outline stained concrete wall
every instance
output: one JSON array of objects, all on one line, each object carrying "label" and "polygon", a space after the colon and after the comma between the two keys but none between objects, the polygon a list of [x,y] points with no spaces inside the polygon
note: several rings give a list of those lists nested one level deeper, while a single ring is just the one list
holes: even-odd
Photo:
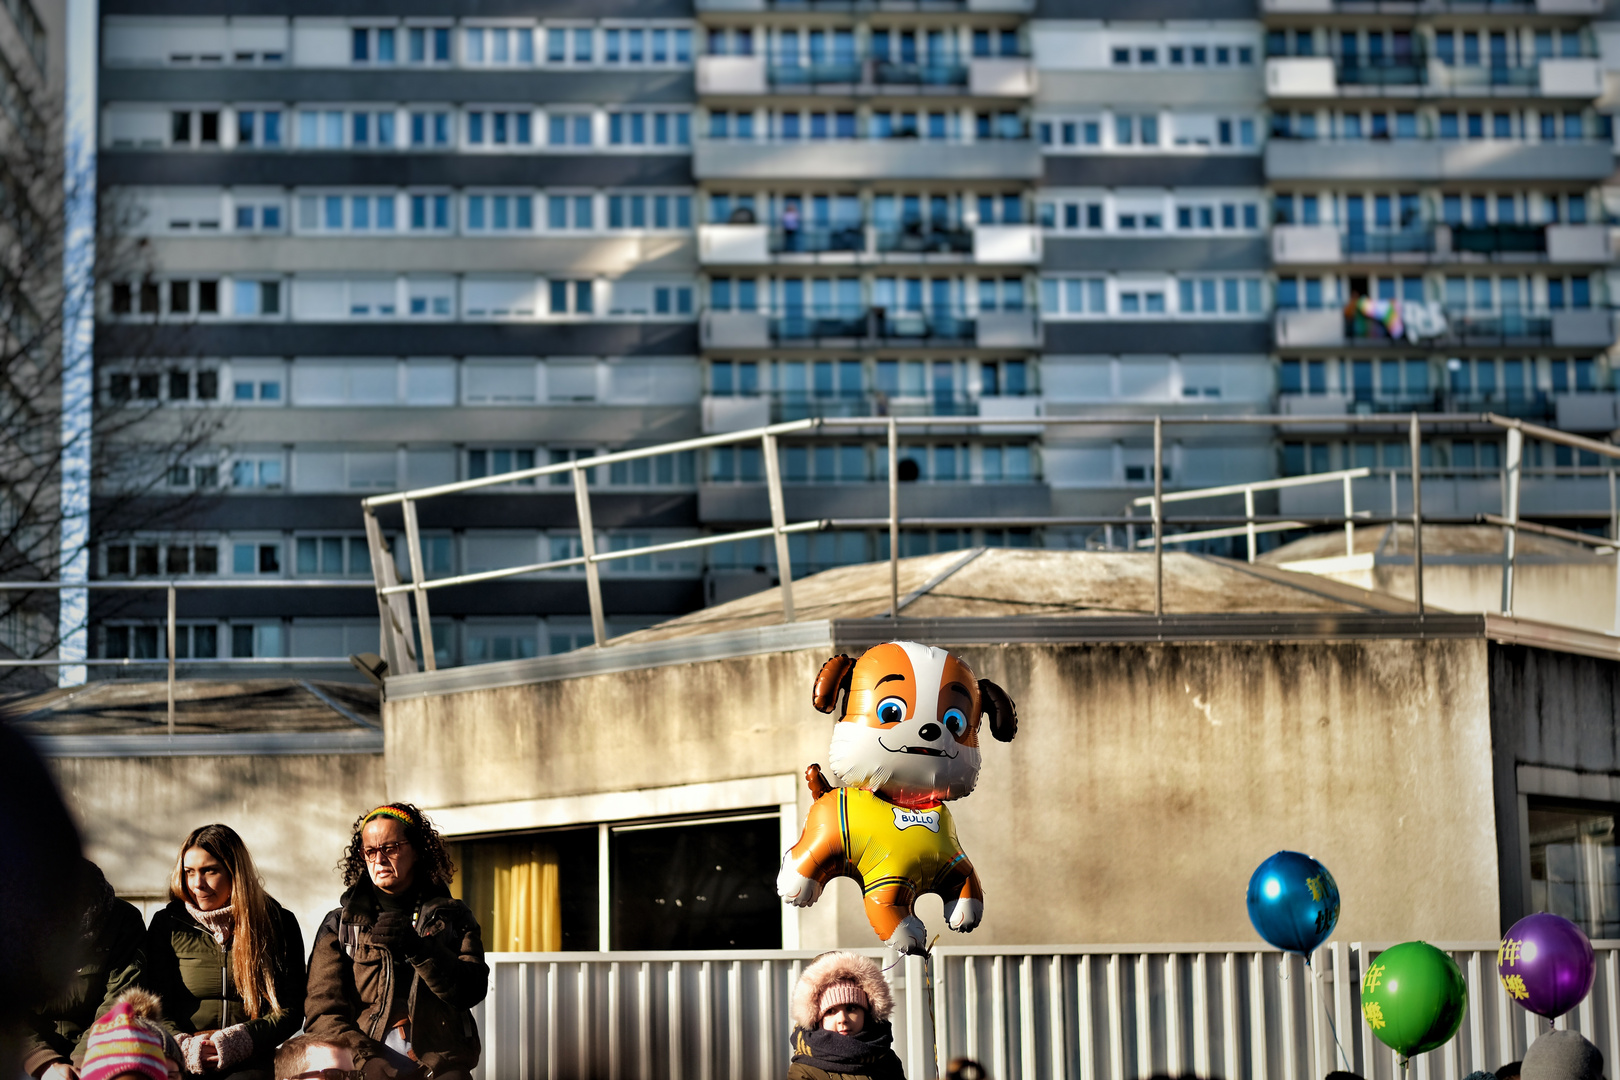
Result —
[{"label": "stained concrete wall", "polygon": [[82,830],[88,852],[121,895],[165,894],[180,844],[192,828],[214,822],[228,824],[244,838],[271,895],[298,916],[308,947],[321,918],[335,905],[343,887],[335,868],[356,817],[384,800],[383,761],[378,754],[114,758],[51,758],[46,760]]},{"label": "stained concrete wall", "polygon": [[[1247,878],[1260,859],[1283,847],[1311,852],[1333,869],[1345,898],[1340,940],[1489,940],[1499,933],[1498,868],[1487,686],[1487,645],[1483,640],[1350,642],[1346,643],[1003,646],[961,649],[979,675],[1000,681],[1020,705],[1020,733],[1014,744],[988,744],[979,790],[953,807],[961,840],[985,882],[985,923],[969,938],[945,934],[947,943],[999,944],[1241,941],[1254,938],[1243,904]],[[439,808],[791,773],[825,757],[832,721],[809,706],[810,683],[825,655],[801,651],[386,703],[390,794]],[[799,924],[804,947],[871,944],[853,883],[841,880]],[[921,910],[931,928],[941,928],[939,902],[930,898]]]}]

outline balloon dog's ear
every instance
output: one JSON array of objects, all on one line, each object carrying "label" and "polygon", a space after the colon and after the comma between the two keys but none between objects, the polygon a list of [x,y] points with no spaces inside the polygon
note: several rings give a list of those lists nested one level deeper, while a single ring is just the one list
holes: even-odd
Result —
[{"label": "balloon dog's ear", "polygon": [[814,682],[812,699],[814,707],[820,712],[832,713],[837,705],[840,691],[847,691],[855,662],[847,655],[840,654],[826,660]]},{"label": "balloon dog's ear", "polygon": [[988,679],[980,679],[979,684],[982,713],[988,718],[991,735],[998,741],[1011,742],[1017,732],[1017,713],[1015,704],[1001,687]]}]

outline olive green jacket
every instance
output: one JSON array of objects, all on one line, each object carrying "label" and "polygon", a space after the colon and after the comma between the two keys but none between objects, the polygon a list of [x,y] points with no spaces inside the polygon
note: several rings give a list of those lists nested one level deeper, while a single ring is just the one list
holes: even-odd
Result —
[{"label": "olive green jacket", "polygon": [[143,968],[145,925],[140,911],[124,900],[112,900],[96,936],[89,944],[70,983],[55,1000],[29,1017],[21,1039],[24,1071],[36,1076],[55,1063],[82,1063],[86,1032],[96,1019],[116,1002],[120,995],[139,981]]},{"label": "olive green jacket", "polygon": [[189,1034],[245,1024],[255,1046],[250,1062],[267,1064],[278,1044],[298,1032],[302,1024],[306,982],[301,931],[295,917],[272,899],[267,901],[271,924],[276,927],[276,942],[268,957],[279,1008],[256,1019],[249,1018],[231,971],[230,945],[220,946],[209,932],[190,916],[183,901],[173,901],[154,915],[146,936],[146,970],[141,982],[162,999],[164,1022],[172,1032]]}]

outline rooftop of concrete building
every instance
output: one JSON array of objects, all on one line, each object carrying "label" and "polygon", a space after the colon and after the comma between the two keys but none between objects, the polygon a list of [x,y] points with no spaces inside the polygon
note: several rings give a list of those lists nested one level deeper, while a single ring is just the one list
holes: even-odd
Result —
[{"label": "rooftop of concrete building", "polygon": [[[1299,562],[1339,558],[1350,554],[1409,562],[1413,555],[1413,526],[1398,523],[1372,527],[1361,526],[1355,530],[1352,550],[1347,552],[1342,530],[1315,533],[1275,548],[1258,557],[1261,564],[1280,567]],[[1499,562],[1503,554],[1503,528],[1491,525],[1424,525],[1422,532],[1424,559],[1439,562]],[[1612,556],[1598,555],[1597,549],[1569,541],[1521,530],[1517,539],[1517,559],[1528,562],[1602,563],[1612,566]]]},{"label": "rooftop of concrete building", "polygon": [[[1155,600],[1154,557],[1149,553],[988,548],[978,548],[899,560],[898,569],[902,619],[1153,616]],[[1414,605],[1388,596],[1298,573],[1206,555],[1166,551],[1164,558],[1164,611],[1179,614],[1340,613],[1373,612],[1404,614],[1415,612]],[[889,562],[838,567],[793,582],[792,589],[796,620],[887,619],[891,600]],[[613,639],[614,647],[781,624],[783,616],[781,589],[772,589],[686,615]]]},{"label": "rooftop of concrete building", "polygon": [[[183,680],[176,682],[173,736],[168,725],[168,687],[164,681],[102,680],[83,685],[0,697],[0,719],[45,745],[46,750],[80,756],[121,756],[138,748],[142,754],[216,752],[231,748],[254,753],[299,752],[381,752],[380,700],[376,689],[370,685],[289,678],[261,678],[246,680]],[[159,740],[166,749],[154,750],[152,744]]]}]

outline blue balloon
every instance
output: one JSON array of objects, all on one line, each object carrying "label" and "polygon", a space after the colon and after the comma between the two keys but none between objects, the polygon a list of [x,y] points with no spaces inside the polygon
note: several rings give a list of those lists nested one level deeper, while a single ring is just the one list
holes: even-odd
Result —
[{"label": "blue balloon", "polygon": [[1307,956],[1328,939],[1336,925],[1340,908],[1340,893],[1331,874],[1318,860],[1299,852],[1281,851],[1262,862],[1252,875],[1247,889],[1247,909],[1253,926],[1262,938],[1274,947]]}]

